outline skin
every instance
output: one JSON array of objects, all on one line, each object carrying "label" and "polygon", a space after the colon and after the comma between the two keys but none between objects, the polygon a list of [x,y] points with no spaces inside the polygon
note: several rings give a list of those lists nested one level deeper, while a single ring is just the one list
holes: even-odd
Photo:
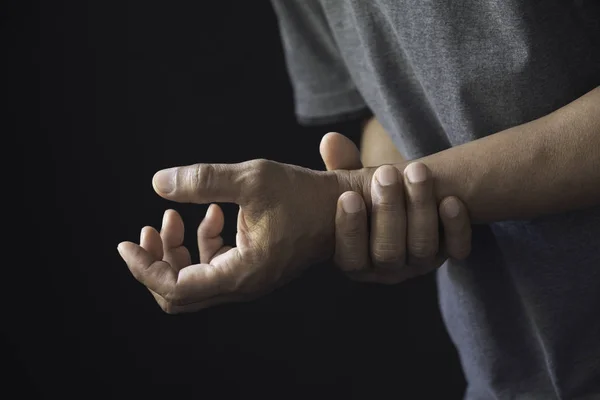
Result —
[{"label": "skin", "polygon": [[432,172],[433,178],[436,182],[435,195],[438,200],[454,194],[466,203],[473,224],[499,221],[536,218],[540,216],[587,208],[600,204],[600,86],[580,98],[552,113],[539,119],[420,159]]},{"label": "skin", "polygon": [[[360,155],[361,167],[377,167],[386,164],[401,164],[407,162],[397,149],[390,136],[376,118],[373,117],[366,121],[364,125],[360,143]],[[339,163],[331,166],[328,170],[339,169],[349,169],[342,166],[349,164]],[[332,162],[336,160],[330,159]],[[323,157],[323,152],[320,153]]]},{"label": "skin", "polygon": [[[389,167],[349,170],[315,171],[265,160],[257,160],[236,164],[201,164],[160,171],[154,177],[153,183],[157,194],[172,201],[197,203],[232,202],[240,204],[235,248],[220,247],[212,258],[199,264],[183,266],[170,258],[180,246],[169,247],[180,242],[174,240],[165,246],[170,234],[166,228],[164,237],[151,229],[145,229],[142,246],[129,242],[120,243],[118,249],[134,276],[160,298],[159,304],[168,313],[191,311],[227,302],[244,300],[264,294],[285,283],[313,263],[333,256],[336,248],[336,219],[339,207],[338,198],[346,192],[354,192],[362,197],[367,213],[372,209],[372,217],[383,208],[406,220],[405,232],[427,232],[432,223],[430,209],[447,197],[455,196],[465,202],[471,221],[480,223],[534,217],[600,205],[600,88],[596,89],[545,117],[421,159],[416,162],[394,164],[398,182],[402,176],[407,196],[399,196],[400,185],[386,187],[397,191],[382,191],[378,184],[390,172]],[[401,258],[389,259],[390,265],[377,266],[409,269],[431,259],[432,250],[423,237],[407,235],[407,252],[417,257],[403,265]],[[207,235],[217,244],[219,239]],[[404,201],[412,197],[412,204]],[[376,253],[386,249],[384,245]]]},{"label": "skin", "polygon": [[[371,213],[371,222],[369,227],[366,204],[358,193],[350,191],[340,196],[336,213],[336,245],[333,262],[350,278],[357,281],[388,284],[395,284],[414,276],[428,272],[442,265],[448,258],[465,259],[470,251],[471,227],[466,207],[459,199],[451,196],[442,201],[439,208],[433,197],[431,179],[419,185],[412,185],[398,175],[398,182],[390,187],[380,187],[381,196],[375,195]],[[338,133],[329,133],[323,137],[320,147],[320,152],[328,170],[343,169],[358,169],[365,165],[393,164],[404,160],[381,125],[374,117],[365,123],[361,139],[361,149],[360,153],[351,141]],[[355,212],[347,212],[344,202],[355,203]],[[384,170],[397,172],[389,165],[376,170],[375,176]],[[439,237],[438,218],[442,224],[444,235]],[[374,178],[372,189],[379,186]]]}]

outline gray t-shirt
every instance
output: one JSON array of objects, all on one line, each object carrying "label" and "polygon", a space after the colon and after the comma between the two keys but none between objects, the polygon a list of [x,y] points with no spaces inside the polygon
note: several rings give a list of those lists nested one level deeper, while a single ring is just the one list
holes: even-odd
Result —
[{"label": "gray t-shirt", "polygon": [[[351,118],[370,110],[384,126],[407,160],[425,156],[544,116],[600,85],[600,0],[426,0],[273,0],[294,92],[296,112],[300,123],[315,124]],[[458,349],[468,383],[466,399],[600,399],[600,206],[588,210],[522,221],[509,221],[473,227],[473,253],[466,262],[449,262],[437,272],[441,307],[450,336]]]}]

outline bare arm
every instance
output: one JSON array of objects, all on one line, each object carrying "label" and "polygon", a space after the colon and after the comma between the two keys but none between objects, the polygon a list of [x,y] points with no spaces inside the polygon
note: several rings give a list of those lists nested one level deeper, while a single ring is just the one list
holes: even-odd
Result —
[{"label": "bare arm", "polygon": [[394,164],[403,163],[405,160],[396,148],[389,135],[374,116],[364,123],[360,146],[361,160],[362,164],[366,167],[373,167],[385,164]]},{"label": "bare arm", "polygon": [[[442,151],[414,161],[420,161],[427,165],[433,175],[435,196],[438,204],[447,196],[455,196],[463,200],[469,211],[472,223],[487,223],[505,220],[524,219],[585,208],[600,204],[600,86],[580,98],[548,115],[538,119],[474,141]],[[370,180],[375,168],[365,168],[349,179],[351,183],[344,189],[357,191],[362,194],[368,208],[371,208]],[[367,137],[382,139],[379,128],[371,132],[367,123],[363,143],[366,151]],[[362,161],[370,166],[390,162],[381,156],[374,155]],[[409,164],[408,160],[393,163],[401,172]]]},{"label": "bare arm", "polygon": [[[438,201],[449,195],[455,195],[466,203],[473,223],[483,223],[503,220],[527,218],[589,207],[600,203],[600,86],[582,97],[554,112],[537,120],[420,159],[431,169],[435,180],[436,196]],[[405,163],[399,163],[397,167],[404,168]]]}]

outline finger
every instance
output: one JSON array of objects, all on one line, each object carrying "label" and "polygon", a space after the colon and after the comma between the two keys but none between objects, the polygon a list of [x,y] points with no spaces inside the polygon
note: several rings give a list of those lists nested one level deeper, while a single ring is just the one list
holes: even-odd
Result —
[{"label": "finger", "polygon": [[438,209],[436,201],[433,194],[433,184],[429,170],[422,162],[415,162],[408,165],[404,170],[407,212],[407,260],[410,265],[419,266],[426,266],[434,263],[439,247],[438,214]]},{"label": "finger", "polygon": [[153,227],[147,226],[142,229],[140,235],[140,246],[148,252],[156,260],[163,260],[163,245],[160,234]]},{"label": "finger", "polygon": [[[174,267],[174,265],[170,260],[166,259],[165,254],[163,242],[160,235],[154,228],[150,227],[144,227],[141,232],[140,237],[140,246],[144,249],[149,253],[157,260],[163,260],[168,262],[171,267]],[[157,294],[149,289],[149,290],[153,295],[156,299]]]},{"label": "finger", "polygon": [[168,263],[157,258],[140,246],[131,242],[121,242],[118,247],[119,253],[126,263],[134,277],[148,288],[164,297],[169,298],[173,296],[177,279],[177,272],[172,269]]},{"label": "finger", "polygon": [[444,199],[440,204],[439,209],[439,213],[442,223],[444,232],[445,246],[448,256],[458,260],[463,260],[470,254],[471,248],[471,241],[472,233],[469,215],[466,207],[462,201],[455,197],[451,196]]},{"label": "finger", "polygon": [[182,269],[177,273],[165,261],[157,260],[149,253],[141,247],[131,242],[121,242],[118,247],[118,251],[127,264],[134,277],[154,293],[162,297],[172,305],[183,305],[206,300],[217,296],[234,294],[245,277],[245,269],[239,252],[234,248],[215,259],[213,264],[201,264],[191,265]]},{"label": "finger", "polygon": [[327,170],[345,169],[348,170],[359,169],[363,167],[360,159],[360,152],[356,145],[348,138],[336,132],[331,132],[324,135],[320,143],[320,153]]},{"label": "finger", "polygon": [[189,202],[201,204],[216,202],[226,202],[239,203],[242,199],[244,182],[258,167],[257,160],[235,164],[199,164],[165,169],[156,173],[153,178],[153,187],[158,194],[167,199],[179,202]]},{"label": "finger", "polygon": [[168,210],[164,213],[160,235],[163,243],[163,260],[166,261],[177,271],[191,264],[191,257],[189,252],[186,247],[183,246],[184,236],[184,224],[180,215],[174,210]]},{"label": "finger", "polygon": [[174,304],[179,305],[202,301],[217,296],[235,294],[247,277],[251,274],[252,270],[245,265],[237,248],[233,248],[228,251],[214,258],[210,264],[199,264],[191,265],[181,270],[178,277],[175,296],[165,298]]},{"label": "finger", "polygon": [[224,227],[224,215],[222,209],[216,204],[211,204],[208,208],[205,217],[199,226],[197,233],[199,250],[201,263],[210,263],[213,257],[228,250],[230,247],[224,248],[221,234]]},{"label": "finger", "polygon": [[182,245],[184,240],[184,224],[180,215],[174,210],[168,210],[164,213],[160,235],[162,239],[165,250],[166,249],[176,248]]},{"label": "finger", "polygon": [[368,269],[369,264],[367,218],[366,207],[362,198],[358,193],[349,191],[342,194],[339,199],[337,207],[335,225],[336,243],[334,257],[335,264],[344,272]]},{"label": "finger", "polygon": [[406,217],[403,188],[399,171],[394,166],[386,165],[378,168],[373,176],[371,188],[372,206],[370,238],[371,252],[371,260],[376,268],[400,268],[405,265],[406,247]]}]

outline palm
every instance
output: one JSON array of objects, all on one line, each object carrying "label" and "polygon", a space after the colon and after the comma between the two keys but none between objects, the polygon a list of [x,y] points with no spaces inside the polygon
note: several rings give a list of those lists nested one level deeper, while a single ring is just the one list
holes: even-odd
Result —
[{"label": "palm", "polygon": [[235,255],[236,251],[228,252],[233,248],[229,246],[224,246],[221,234],[224,224],[224,217],[221,209],[218,205],[214,204],[209,207],[206,216],[198,228],[198,246],[200,257],[200,263],[192,264],[190,252],[183,244],[184,240],[184,224],[180,215],[175,210],[167,210],[164,215],[160,233],[151,227],[145,227],[141,232],[140,245],[153,259],[153,263],[166,263],[171,271],[176,277],[174,291],[195,289],[202,295],[198,302],[189,301],[185,304],[175,304],[151,290],[151,292],[159,304],[164,308],[174,312],[191,311],[207,307],[214,304],[206,300],[206,294],[203,290],[200,277],[206,275],[207,271],[223,270],[227,267],[229,259]]},{"label": "palm", "polygon": [[[242,285],[238,285],[239,275],[238,261],[244,258],[242,254],[255,252],[249,244],[264,241],[269,227],[261,222],[263,216],[248,218],[240,208],[237,224],[238,230],[236,237],[237,247],[225,246],[221,235],[224,225],[224,217],[222,209],[216,204],[211,204],[198,230],[197,234],[200,263],[192,264],[190,252],[184,245],[184,224],[180,215],[175,210],[167,210],[164,215],[160,233],[152,227],[146,227],[141,231],[140,246],[153,258],[152,263],[165,263],[174,276],[174,286],[172,292],[176,298],[182,297],[186,299],[185,303],[180,303],[176,300],[167,299],[153,291],[149,290],[162,308],[174,313],[196,311],[216,304],[249,299],[265,293],[274,287],[266,278],[269,272],[250,268],[245,271]],[[247,260],[242,265],[249,266],[252,262]],[[227,291],[236,294],[226,295]]]}]

